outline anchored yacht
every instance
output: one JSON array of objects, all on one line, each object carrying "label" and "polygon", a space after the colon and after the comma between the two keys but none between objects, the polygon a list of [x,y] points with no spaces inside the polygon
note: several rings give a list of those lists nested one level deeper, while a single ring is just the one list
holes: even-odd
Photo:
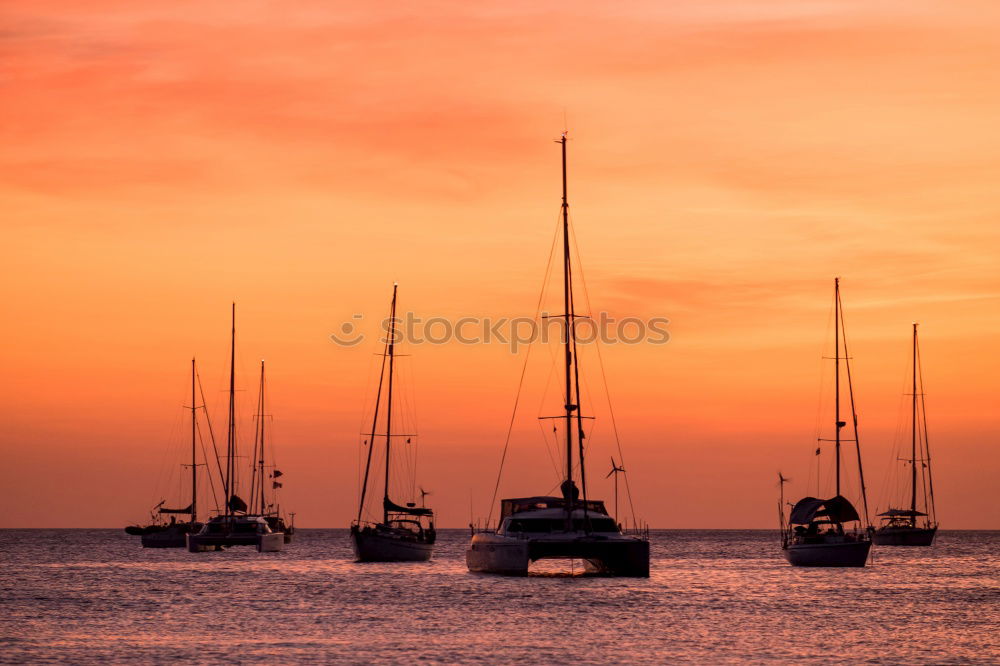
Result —
[{"label": "anchored yacht", "polygon": [[918,324],[914,321],[912,333],[912,347],[911,436],[909,457],[902,460],[909,468],[908,480],[909,486],[908,508],[890,508],[879,514],[884,523],[873,533],[874,544],[892,546],[931,546],[938,528],[936,517],[931,469],[931,459],[927,434],[926,414],[917,331]]},{"label": "anchored yacht", "polygon": [[564,363],[564,413],[550,418],[564,426],[562,435],[565,439],[565,465],[560,486],[561,496],[539,496],[501,500],[500,523],[494,531],[474,532],[466,552],[467,567],[474,572],[519,575],[527,574],[531,562],[543,559],[581,560],[586,571],[611,575],[644,577],[649,575],[649,541],[646,532],[629,535],[623,534],[615,518],[609,516],[602,501],[590,499],[587,493],[584,420],[591,417],[582,415],[576,327],[577,321],[573,294],[567,185],[566,133],[560,139],[562,158],[562,199],[561,210],[563,250],[562,254],[564,314],[559,316],[565,320],[562,339]]},{"label": "anchored yacht", "polygon": [[[368,450],[357,515],[350,527],[350,536],[356,562],[401,562],[430,560],[436,538],[433,511],[425,506],[417,507],[415,502],[397,503],[390,498],[393,452],[402,444],[410,444],[411,436],[403,433],[393,432],[393,394],[395,374],[396,312],[398,284],[394,284],[390,312],[390,326],[383,354],[371,430],[366,441]],[[375,482],[371,474],[376,435],[384,442],[384,473],[381,521],[365,520],[365,505],[369,488]],[[385,405],[385,432],[376,433],[381,404]],[[393,446],[393,437],[405,439]],[[383,404],[383,379],[386,385],[385,399]]]},{"label": "anchored yacht", "polygon": [[197,532],[186,535],[186,541],[189,552],[218,551],[230,546],[254,546],[261,552],[281,551],[285,540],[283,533],[273,531],[262,515],[247,515],[248,507],[245,501],[236,494],[238,471],[236,463],[237,459],[235,385],[235,302],[232,307],[231,348],[229,386],[229,403],[225,470],[222,474],[223,496],[226,500],[224,512],[214,516]]},{"label": "anchored yacht", "polygon": [[[834,444],[835,494],[831,499],[803,498],[793,506],[787,524],[784,520],[783,478],[778,478],[783,490],[779,502],[779,513],[782,523],[782,552],[792,566],[865,567],[872,544],[868,519],[867,497],[858,435],[857,422],[846,337],[842,338],[843,318],[840,293],[839,278],[835,278],[834,314],[835,360],[835,404],[834,408],[835,438],[831,440]],[[853,437],[847,440],[854,442],[857,458],[857,469],[864,510],[864,524],[856,508],[842,494],[842,430],[849,424],[841,419],[841,362],[847,370],[847,384],[850,401]]]}]

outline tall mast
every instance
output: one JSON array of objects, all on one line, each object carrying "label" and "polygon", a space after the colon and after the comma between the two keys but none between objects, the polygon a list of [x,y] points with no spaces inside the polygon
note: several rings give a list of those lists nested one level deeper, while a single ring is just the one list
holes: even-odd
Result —
[{"label": "tall mast", "polygon": [[259,423],[259,442],[260,440],[258,469],[260,490],[259,489],[260,515],[265,514],[265,453],[264,449],[265,443],[265,427],[264,423],[265,413],[265,389],[264,360],[261,360],[260,391],[258,419]]},{"label": "tall mast", "polygon": [[839,308],[840,304],[839,289],[839,277],[835,279],[835,311],[834,315],[835,325],[835,426],[835,455],[836,477],[836,495],[840,496],[841,478],[841,462],[840,449],[841,445],[840,441],[841,437],[840,432],[842,426],[842,422],[840,418],[840,378],[839,351],[840,347],[839,338],[840,334],[839,325]]},{"label": "tall mast", "polygon": [[910,521],[912,526],[916,527],[916,499],[917,477],[916,459],[917,427],[917,328],[918,324],[914,321],[913,326],[913,348],[912,352],[913,366],[912,391],[911,444],[911,512]]},{"label": "tall mast", "polygon": [[190,520],[192,523],[196,521],[197,513],[197,476],[196,445],[196,432],[197,422],[196,411],[198,408],[196,400],[196,363],[195,358],[192,358],[191,365],[191,403],[192,418],[191,421],[191,448],[192,492],[190,510]]},{"label": "tall mast", "polygon": [[[572,456],[573,440],[572,436],[573,424],[573,412],[576,407],[573,403],[572,394],[572,366],[573,362],[572,341],[574,323],[572,317],[570,299],[570,258],[567,181],[567,137],[565,131],[560,138],[562,163],[562,194],[563,246],[564,307],[566,325],[563,338],[565,365],[565,400],[566,452],[566,476],[567,488],[572,482]],[[567,510],[572,511],[572,493],[568,495]]]},{"label": "tall mast", "polygon": [[396,299],[398,284],[394,283],[390,317],[390,327],[387,350],[389,366],[386,413],[386,429],[385,434],[386,442],[385,476],[384,483],[383,516],[383,523],[388,523],[389,482],[390,478],[391,425],[392,409],[392,397],[394,366],[394,359]]},{"label": "tall mast", "polygon": [[230,385],[229,388],[229,406],[227,436],[227,459],[226,476],[224,485],[225,489],[226,514],[231,514],[231,499],[235,492],[235,358],[235,302],[232,302],[232,309]]}]

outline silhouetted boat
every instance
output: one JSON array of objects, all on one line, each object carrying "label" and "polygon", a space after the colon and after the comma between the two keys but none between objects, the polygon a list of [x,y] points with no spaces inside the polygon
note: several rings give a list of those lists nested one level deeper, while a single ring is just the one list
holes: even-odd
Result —
[{"label": "silhouetted boat", "polygon": [[[909,483],[909,509],[891,508],[877,515],[883,518],[883,524],[873,533],[874,544],[892,546],[932,546],[938,527],[935,515],[930,453],[926,425],[926,412],[920,363],[917,328],[918,324],[914,321],[912,337],[912,376],[911,445],[910,456],[902,462],[910,466]],[[922,507],[918,507],[918,476],[922,502]]]},{"label": "silhouetted boat", "polygon": [[[579,371],[575,325],[576,318],[572,287],[567,190],[566,133],[560,139],[562,159],[563,294],[565,327],[562,341],[565,361],[564,414],[554,418],[565,422],[565,476],[560,486],[561,496],[540,496],[505,499],[501,501],[500,522],[495,531],[474,533],[465,555],[469,571],[514,575],[526,575],[531,562],[543,559],[581,560],[587,572],[621,576],[649,576],[649,542],[645,535],[624,535],[615,519],[609,516],[602,501],[588,499],[585,470],[583,416],[581,410]],[[579,475],[583,497],[574,479],[574,448],[578,448]]]},{"label": "silhouetted boat", "polygon": [[[783,498],[780,508],[782,523],[782,547],[785,558],[794,566],[865,567],[871,546],[866,493],[857,428],[857,422],[846,337],[843,340],[843,356],[841,356],[841,332],[843,318],[838,277],[835,281],[834,321],[835,337],[835,451],[836,492],[833,498],[825,499],[806,497],[798,501],[792,509],[786,526],[783,516],[784,511]],[[840,401],[840,369],[842,359],[846,367],[851,408],[853,440],[857,454],[857,465],[865,516],[865,525],[861,526],[861,518],[852,503],[841,495],[841,430],[848,424],[841,420]],[[845,524],[854,523],[853,529],[845,529]]]},{"label": "silhouetted boat", "polygon": [[[356,560],[360,562],[385,562],[426,561],[431,558],[436,537],[431,509],[409,502],[399,505],[390,498],[390,483],[393,437],[406,437],[409,442],[409,435],[392,432],[393,393],[395,372],[396,312],[398,285],[394,285],[390,311],[390,325],[382,360],[371,431],[367,434],[368,451],[357,516],[350,528],[350,536]],[[378,522],[364,520],[364,510],[369,484],[373,450],[376,444],[377,429],[384,381],[387,386],[385,405],[385,464],[382,506],[382,520]]]},{"label": "silhouetted boat", "polygon": [[237,470],[237,448],[235,424],[235,302],[232,306],[231,349],[226,461],[226,467],[223,476],[223,496],[226,500],[224,512],[211,518],[198,532],[187,535],[187,547],[190,552],[221,550],[230,546],[254,545],[261,552],[281,551],[284,543],[284,534],[273,531],[263,517],[247,515],[248,506],[245,501],[236,494]]},{"label": "silhouetted boat", "polygon": [[[129,526],[125,528],[126,533],[141,537],[141,546],[149,548],[183,548],[186,544],[186,536],[201,529],[203,524],[197,521],[197,493],[198,481],[196,453],[197,433],[197,407],[195,390],[196,378],[196,363],[193,357],[191,363],[191,457],[191,496],[189,506],[179,509],[164,507],[165,500],[158,503],[152,510],[151,520],[148,524]],[[188,515],[188,521],[176,521],[176,515]],[[170,515],[170,519],[167,523],[161,519],[165,515]]]},{"label": "silhouetted boat", "polygon": [[294,525],[286,520],[277,501],[277,490],[283,486],[283,482],[277,480],[283,477],[283,473],[272,465],[269,473],[265,451],[266,440],[265,387],[265,363],[262,359],[261,366],[259,392],[256,416],[255,441],[251,482],[249,515],[257,515],[263,518],[272,531],[282,533],[286,544],[291,543],[294,533]]}]

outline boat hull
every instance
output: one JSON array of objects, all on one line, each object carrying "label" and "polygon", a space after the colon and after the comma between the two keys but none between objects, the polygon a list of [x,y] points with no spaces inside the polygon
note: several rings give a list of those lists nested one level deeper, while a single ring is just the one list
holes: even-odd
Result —
[{"label": "boat hull", "polygon": [[468,569],[472,572],[508,575],[527,575],[530,562],[528,545],[527,541],[500,538],[489,535],[474,535],[470,544],[466,551],[466,560]]},{"label": "boat hull", "polygon": [[466,560],[469,571],[510,575],[527,575],[530,563],[542,559],[577,559],[582,560],[588,573],[627,577],[649,577],[649,541],[630,538],[613,538],[585,537],[565,539],[518,539],[490,534],[474,535],[466,553]]},{"label": "boat hull", "polygon": [[783,552],[786,559],[792,566],[809,567],[862,567],[866,565],[872,542],[866,541],[854,541],[819,543],[790,544],[785,547]]},{"label": "boat hull", "polygon": [[893,546],[932,546],[938,527],[928,528],[893,527],[876,530],[872,536],[873,542],[878,545]]},{"label": "boat hull", "polygon": [[172,524],[155,524],[144,526],[130,526],[125,528],[126,533],[135,536],[140,536],[140,542],[143,548],[185,548],[187,534],[199,532],[203,523],[180,522]]},{"label": "boat hull", "polygon": [[352,529],[351,540],[356,562],[417,562],[430,560],[433,553],[433,543],[422,541],[405,539],[394,535],[377,532],[373,530],[360,530]]},{"label": "boat hull", "polygon": [[186,545],[186,540],[189,530],[185,530],[174,528],[168,528],[163,530],[150,532],[141,535],[141,545],[145,548],[184,548]]},{"label": "boat hull", "polygon": [[285,535],[279,532],[259,535],[256,545],[258,552],[281,552],[285,543]]},{"label": "boat hull", "polygon": [[189,552],[202,552],[219,551],[232,546],[253,546],[260,552],[280,552],[283,548],[285,536],[281,533],[268,533],[247,535],[237,534],[214,534],[210,535],[196,534],[188,534],[186,544]]}]

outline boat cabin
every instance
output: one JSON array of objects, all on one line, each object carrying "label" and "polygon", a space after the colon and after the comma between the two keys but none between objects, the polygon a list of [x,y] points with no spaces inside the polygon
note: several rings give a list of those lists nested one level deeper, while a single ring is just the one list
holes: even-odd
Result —
[{"label": "boat cabin", "polygon": [[273,532],[264,517],[256,516],[232,516],[220,515],[212,518],[205,524],[201,532],[205,535],[244,534],[267,534]]},{"label": "boat cabin", "polygon": [[620,534],[619,526],[607,513],[603,502],[598,500],[587,500],[586,504],[579,500],[575,501],[571,517],[572,523],[568,530],[566,511],[567,504],[565,499],[560,497],[530,497],[501,500],[501,524],[499,533],[505,535],[539,536],[545,534],[576,532]]}]

